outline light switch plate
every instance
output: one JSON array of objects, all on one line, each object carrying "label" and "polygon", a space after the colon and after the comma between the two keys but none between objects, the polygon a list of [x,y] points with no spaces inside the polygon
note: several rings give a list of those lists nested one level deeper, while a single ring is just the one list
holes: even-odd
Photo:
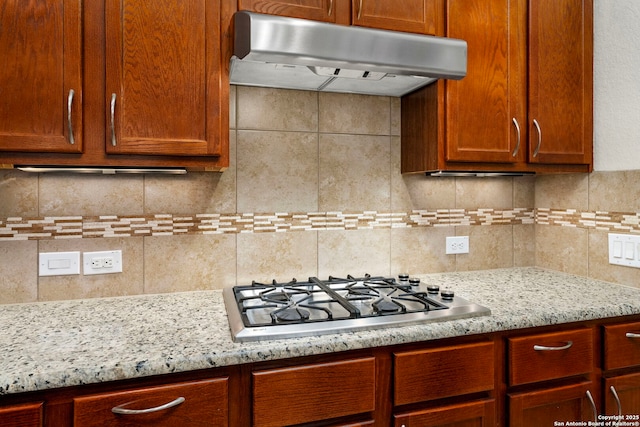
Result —
[{"label": "light switch plate", "polygon": [[620,234],[610,233],[608,236],[608,243],[609,263],[612,264],[638,268],[640,268],[640,235],[628,234]]},{"label": "light switch plate", "polygon": [[47,253],[39,253],[39,276],[49,276],[72,275],[76,275],[80,274],[80,252],[51,252]]}]

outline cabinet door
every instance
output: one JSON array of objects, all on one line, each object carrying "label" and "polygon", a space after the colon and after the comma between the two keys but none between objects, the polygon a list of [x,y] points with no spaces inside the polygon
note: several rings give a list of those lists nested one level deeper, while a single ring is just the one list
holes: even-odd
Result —
[{"label": "cabinet door", "polygon": [[533,163],[559,164],[588,164],[592,163],[593,103],[593,72],[592,68],[593,56],[593,9],[592,0],[538,0],[529,2],[530,11],[529,58],[529,161]]},{"label": "cabinet door", "polygon": [[[634,374],[624,375],[606,379],[604,383],[605,387],[604,393],[605,397],[605,406],[604,410],[606,415],[625,415],[633,417],[640,417],[640,372]],[[625,420],[632,422],[640,421],[638,418],[631,418]]]},{"label": "cabinet door", "polygon": [[467,75],[460,81],[446,80],[446,144],[445,157],[447,161],[466,162],[518,163],[526,161],[526,56],[526,3],[522,0],[487,0],[481,1],[447,0],[447,35],[468,41],[468,56]]},{"label": "cabinet door", "polygon": [[438,0],[397,0],[393,1],[383,0],[353,0],[353,14],[352,21],[353,25],[375,28],[434,35],[436,32],[438,20],[442,18],[442,12],[438,7]]},{"label": "cabinet door", "polygon": [[510,427],[529,427],[552,426],[558,421],[596,421],[597,411],[592,393],[592,385],[589,381],[580,384],[508,395]]},{"label": "cabinet door", "polygon": [[[393,392],[395,405],[403,405],[442,398],[480,392],[490,391],[494,389],[494,346],[492,342],[455,345],[423,350],[394,353],[394,371]],[[434,367],[426,370],[425,367]]]},{"label": "cabinet door", "polygon": [[5,427],[41,427],[43,424],[43,404],[40,402],[36,403],[33,403],[0,407],[0,426]]},{"label": "cabinet door", "polygon": [[[170,427],[179,426],[190,427],[219,426],[228,425],[228,382],[226,378],[200,381],[95,395],[75,398],[73,403],[74,427],[128,427],[139,426]],[[124,414],[113,412],[114,407],[123,409],[144,412]]]},{"label": "cabinet door", "polygon": [[112,154],[173,155],[180,156],[221,156],[221,129],[229,124],[222,113],[228,101],[223,94],[229,88],[223,88],[220,42],[220,5],[218,1],[202,0],[156,0],[152,2],[140,0],[107,0],[105,9],[106,17],[106,88],[105,99],[107,116],[106,151]]},{"label": "cabinet door", "polygon": [[495,426],[495,404],[494,400],[487,400],[487,401],[459,404],[427,410],[412,412],[394,416],[394,427],[400,427],[491,427]]},{"label": "cabinet door", "polygon": [[313,20],[332,23],[344,24],[348,25],[350,17],[349,14],[350,7],[349,0],[243,0],[238,0],[238,9],[251,11],[268,14]]},{"label": "cabinet door", "polygon": [[81,13],[80,0],[3,0],[0,6],[0,56],[2,60],[0,71],[0,151],[43,152],[63,152],[76,153],[82,151]]},{"label": "cabinet door", "polygon": [[[375,359],[371,357],[345,361],[299,366],[255,372],[253,374],[253,425],[263,427],[274,427],[307,423],[375,411]],[[295,401],[295,410],[291,410],[291,403]]]}]

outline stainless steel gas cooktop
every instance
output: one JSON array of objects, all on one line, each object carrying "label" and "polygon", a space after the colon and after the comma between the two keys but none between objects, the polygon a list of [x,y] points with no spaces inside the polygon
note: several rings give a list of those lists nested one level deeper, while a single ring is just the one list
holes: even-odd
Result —
[{"label": "stainless steel gas cooktop", "polygon": [[344,278],[331,277],[323,281],[313,277],[301,282],[294,280],[287,283],[274,282],[266,284],[254,282],[250,285],[225,288],[223,294],[233,339],[237,342],[255,341],[329,334],[355,331],[490,315],[490,309],[456,296],[452,291],[431,285],[421,285],[417,279],[411,279],[406,275],[400,275],[398,279],[366,276],[359,278],[348,276]]}]

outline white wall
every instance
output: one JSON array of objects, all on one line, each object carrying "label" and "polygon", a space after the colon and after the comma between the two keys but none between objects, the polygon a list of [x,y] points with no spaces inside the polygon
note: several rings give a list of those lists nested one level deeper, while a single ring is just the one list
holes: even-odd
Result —
[{"label": "white wall", "polygon": [[594,169],[600,171],[640,169],[640,0],[594,0]]}]

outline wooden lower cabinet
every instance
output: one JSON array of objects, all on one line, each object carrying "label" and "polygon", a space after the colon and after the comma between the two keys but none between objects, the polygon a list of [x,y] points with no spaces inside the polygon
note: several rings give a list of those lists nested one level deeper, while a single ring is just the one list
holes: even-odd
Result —
[{"label": "wooden lower cabinet", "polygon": [[0,406],[0,426],[5,427],[39,427],[43,425],[43,402],[37,402],[35,403],[30,403],[7,406]]},{"label": "wooden lower cabinet", "polygon": [[371,413],[375,410],[375,396],[376,362],[374,357],[368,357],[331,363],[321,363],[252,372],[253,392],[253,425],[263,427],[291,425],[328,420],[353,415]]},{"label": "wooden lower cabinet", "polygon": [[636,422],[640,421],[640,385],[640,322],[627,322],[614,325],[603,326],[604,340],[604,368],[606,372],[603,385],[604,415],[620,415],[627,416],[624,421]]},{"label": "wooden lower cabinet", "polygon": [[405,413],[394,416],[394,427],[492,427],[496,425],[496,413],[494,400],[488,400],[477,402],[465,403],[412,412]]},{"label": "wooden lower cabinet", "polygon": [[177,384],[78,397],[73,400],[73,427],[122,427],[145,426],[169,427],[178,426],[190,427],[219,426],[228,425],[228,386],[226,378],[196,381]]},{"label": "wooden lower cabinet", "polygon": [[483,342],[460,345],[454,345],[429,349],[394,353],[394,405],[400,405],[409,404],[462,395],[493,390],[495,386],[494,365],[494,346],[492,342]]},{"label": "wooden lower cabinet", "polygon": [[509,417],[509,427],[530,427],[553,426],[554,422],[577,421],[595,421],[597,417],[597,410],[592,399],[593,384],[589,382],[585,382],[578,384],[513,394],[508,395]]},{"label": "wooden lower cabinet", "polygon": [[632,421],[640,421],[640,373],[634,373],[632,374],[622,375],[611,378],[604,379],[604,414],[609,415],[621,415],[631,417],[625,420]]},{"label": "wooden lower cabinet", "polygon": [[[640,363],[638,359],[637,336],[640,332],[640,314],[608,320],[597,320],[516,331],[507,331],[471,336],[237,365],[148,378],[0,396],[0,427],[64,427],[197,426],[396,427],[536,427],[553,426],[555,422],[590,422],[600,415],[640,415]],[[157,411],[139,414],[115,414],[113,408],[141,410],[159,407]]]},{"label": "wooden lower cabinet", "polygon": [[508,339],[508,351],[509,357],[508,368],[509,386],[533,383],[590,373],[594,368],[593,355],[594,351],[593,344],[593,330],[589,328],[583,328],[551,333],[531,334]]}]

